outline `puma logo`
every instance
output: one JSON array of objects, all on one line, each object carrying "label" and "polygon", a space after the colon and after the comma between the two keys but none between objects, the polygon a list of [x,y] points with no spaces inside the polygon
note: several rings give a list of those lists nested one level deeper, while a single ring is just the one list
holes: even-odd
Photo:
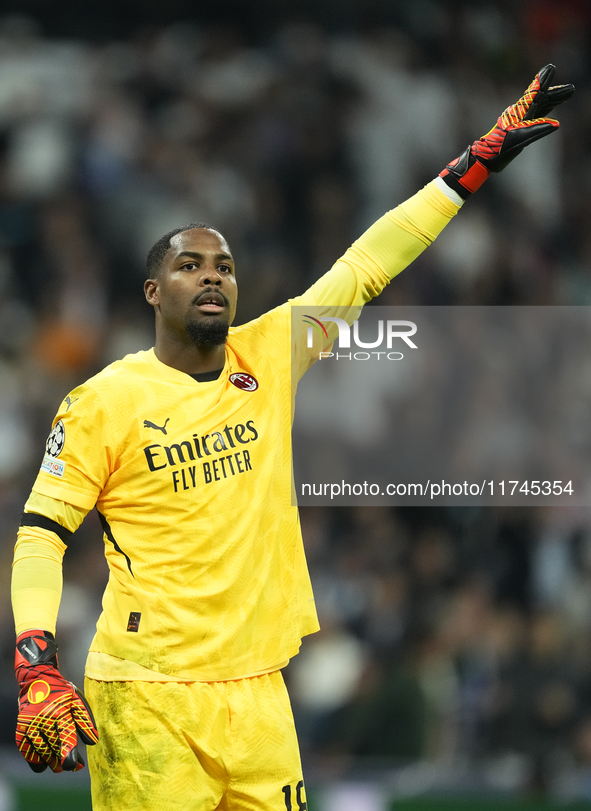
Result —
[{"label": "puma logo", "polygon": [[166,426],[170,418],[167,418],[163,426],[159,426],[148,420],[144,420],[144,427],[153,429],[161,431],[164,435],[168,435],[167,434]]},{"label": "puma logo", "polygon": [[69,395],[65,398],[66,405],[67,403],[67,407],[66,411],[69,411],[69,408],[80,398],[76,398],[72,399]]}]

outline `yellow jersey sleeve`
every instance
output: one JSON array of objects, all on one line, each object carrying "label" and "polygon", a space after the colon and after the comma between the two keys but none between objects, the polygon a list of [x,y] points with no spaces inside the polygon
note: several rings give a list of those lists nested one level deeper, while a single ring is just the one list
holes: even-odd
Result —
[{"label": "yellow jersey sleeve", "polygon": [[67,530],[72,533],[77,530],[87,514],[87,510],[83,509],[48,496],[44,496],[32,491],[25,505],[24,510],[25,513],[37,514],[48,518]]},{"label": "yellow jersey sleeve", "polygon": [[94,506],[111,473],[112,449],[111,420],[95,389],[86,384],[77,388],[67,396],[60,406],[47,441],[42,465],[33,487],[34,493],[61,501],[87,511]]},{"label": "yellow jersey sleeve", "polygon": [[62,560],[66,545],[50,527],[53,522],[57,531],[61,526],[69,533],[74,532],[83,521],[86,511],[60,501],[32,492],[25,506],[25,512],[31,521],[19,529],[15,549],[11,588],[13,610],[17,635],[27,629],[42,629],[55,633],[55,629],[62,590]]},{"label": "yellow jersey sleeve", "polygon": [[[302,295],[290,301],[291,306],[325,308],[319,315],[342,317],[351,325],[359,316],[362,306],[381,293],[388,283],[418,257],[434,240],[460,209],[437,186],[434,180],[412,197],[376,221],[346,252],[335,265]],[[318,358],[317,350],[311,353],[294,334],[292,347],[293,379],[294,385]],[[327,329],[330,341],[335,340],[338,333],[333,323]],[[324,348],[329,349],[330,343]]]},{"label": "yellow jersey sleeve", "polygon": [[62,590],[62,559],[66,546],[53,532],[36,527],[23,527],[18,532],[12,573],[11,594],[17,635],[26,630],[33,629],[47,630],[54,634]]},{"label": "yellow jersey sleeve", "polygon": [[300,306],[352,306],[363,305],[372,298],[380,294],[387,284],[418,257],[433,241],[459,210],[459,206],[453,203],[431,182],[409,199],[376,221],[346,252],[329,271],[301,296],[293,300],[292,304]]}]

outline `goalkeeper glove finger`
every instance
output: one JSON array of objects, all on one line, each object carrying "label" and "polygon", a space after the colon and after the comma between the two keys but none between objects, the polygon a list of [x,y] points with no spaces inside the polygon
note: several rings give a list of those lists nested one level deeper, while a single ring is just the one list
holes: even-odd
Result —
[{"label": "goalkeeper glove finger", "polygon": [[58,670],[57,645],[50,633],[38,630],[28,630],[18,636],[16,648],[15,669],[20,686],[16,739],[17,746],[34,772],[42,772],[49,766],[54,772],[77,771],[86,765],[77,749],[78,735],[85,744],[92,745],[98,741],[98,733],[92,713],[81,692],[71,683],[65,680]]},{"label": "goalkeeper glove finger", "polygon": [[492,172],[498,172],[505,168],[526,146],[553,132],[559,128],[559,122],[547,117],[553,108],[571,98],[575,89],[572,84],[550,86],[555,70],[555,66],[550,64],[541,69],[520,99],[503,112],[492,129],[466,149],[462,155],[453,161],[440,173],[440,177],[464,199],[479,188]]}]

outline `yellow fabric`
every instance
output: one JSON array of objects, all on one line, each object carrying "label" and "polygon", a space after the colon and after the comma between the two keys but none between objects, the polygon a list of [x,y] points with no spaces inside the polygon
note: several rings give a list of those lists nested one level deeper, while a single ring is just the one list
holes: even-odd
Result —
[{"label": "yellow fabric", "polygon": [[[291,506],[290,482],[289,335],[288,308],[278,309],[251,324],[232,331],[226,350],[226,371],[218,380],[203,384],[157,360],[153,351],[141,352],[114,364],[74,391],[56,416],[65,429],[65,444],[59,455],[64,473],[57,481],[55,497],[77,499],[84,486],[110,526],[105,541],[110,574],[92,650],[129,660],[154,671],[189,680],[232,679],[273,667],[297,654],[302,636],[318,628],[299,528],[297,509]],[[260,387],[254,392],[243,391],[230,383],[230,375],[241,370],[255,375]],[[55,483],[52,474],[41,470],[33,489],[50,495]],[[131,614],[140,614],[138,630],[127,630]]]},{"label": "yellow fabric", "polygon": [[302,772],[292,714],[281,673],[275,672],[254,679],[207,683],[180,683],[108,682],[85,679],[85,695],[95,715],[100,736],[99,744],[87,749],[94,811],[180,811],[209,811],[215,807],[220,811],[272,811],[303,808],[306,800],[302,782]]},{"label": "yellow fabric", "polygon": [[[91,652],[93,676],[112,680],[111,656],[129,664],[129,678],[136,678],[137,667],[173,679],[211,681],[237,678],[273,669],[297,653],[302,636],[319,629],[303,550],[297,508],[291,506],[291,450],[290,311],[292,306],[361,305],[375,295],[431,242],[458,209],[433,183],[372,226],[327,273],[303,295],[245,325],[229,330],[224,371],[217,381],[197,384],[191,377],[160,362],[152,350],[131,355],[111,365],[71,393],[62,403],[55,420],[59,449],[43,466],[32,489],[37,496],[64,501],[83,511],[95,505],[106,520],[105,546],[110,576]],[[234,372],[247,372],[259,381],[256,391],[242,391],[229,381]]]},{"label": "yellow fabric", "polygon": [[44,496],[33,491],[30,495],[24,507],[24,512],[39,514],[50,518],[63,527],[73,533],[80,525],[84,519],[88,511],[56,499],[51,497]]},{"label": "yellow fabric", "polygon": [[295,305],[362,305],[380,293],[388,283],[418,257],[434,240],[460,208],[452,202],[431,182],[414,196],[376,221],[346,252],[335,264],[331,270],[320,278],[303,296],[291,302]]},{"label": "yellow fabric", "polygon": [[[143,667],[137,663],[115,657],[105,653],[90,651],[87,658],[85,672],[88,678],[110,681],[117,681],[138,680],[150,682],[162,682],[169,681],[186,682],[184,679],[153,671]],[[242,678],[250,678],[287,667],[288,661],[284,661],[274,667],[265,668],[262,672],[247,674]]]},{"label": "yellow fabric", "polygon": [[26,630],[35,629],[46,630],[55,634],[56,622],[62,590],[62,561],[66,546],[53,532],[34,527],[26,527],[19,530],[16,542],[11,585],[12,601],[17,635]]},{"label": "yellow fabric", "polygon": [[[34,629],[47,630],[55,634],[55,630],[62,590],[62,559],[66,546],[52,531],[34,527],[21,527],[18,532],[14,561],[12,583],[12,601],[17,635],[25,630]],[[70,531],[75,531],[84,519],[86,512],[63,502],[32,492],[25,506],[25,512],[39,514],[50,518]]]}]

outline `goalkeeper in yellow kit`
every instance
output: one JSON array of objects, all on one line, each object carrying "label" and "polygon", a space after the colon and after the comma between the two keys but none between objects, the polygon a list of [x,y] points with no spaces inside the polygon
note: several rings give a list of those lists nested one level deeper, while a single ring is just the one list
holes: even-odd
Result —
[{"label": "goalkeeper in yellow kit", "polygon": [[[499,171],[527,145],[559,128],[547,114],[574,93],[572,85],[550,86],[554,67],[542,69],[521,99],[503,113],[490,133],[475,142],[419,193],[380,219],[303,295],[243,326],[230,329],[236,309],[237,289],[234,258],[222,234],[207,225],[193,224],[164,235],[149,252],[145,296],[156,312],[155,349],[124,357],[67,395],[56,416],[39,473],[25,507],[16,544],[12,592],[17,635],[16,672],[20,686],[17,745],[33,769],[76,770],[84,765],[77,748],[77,735],[88,745],[94,809],[179,811],[288,811],[307,807],[293,719],[280,671],[298,651],[301,637],[319,629],[295,507],[291,506],[291,395],[290,306],[360,306],[368,301],[429,245],[491,171]],[[61,560],[70,536],[95,505],[101,518],[110,575],[86,669],[85,697],[59,673],[54,635],[61,592]]]}]

